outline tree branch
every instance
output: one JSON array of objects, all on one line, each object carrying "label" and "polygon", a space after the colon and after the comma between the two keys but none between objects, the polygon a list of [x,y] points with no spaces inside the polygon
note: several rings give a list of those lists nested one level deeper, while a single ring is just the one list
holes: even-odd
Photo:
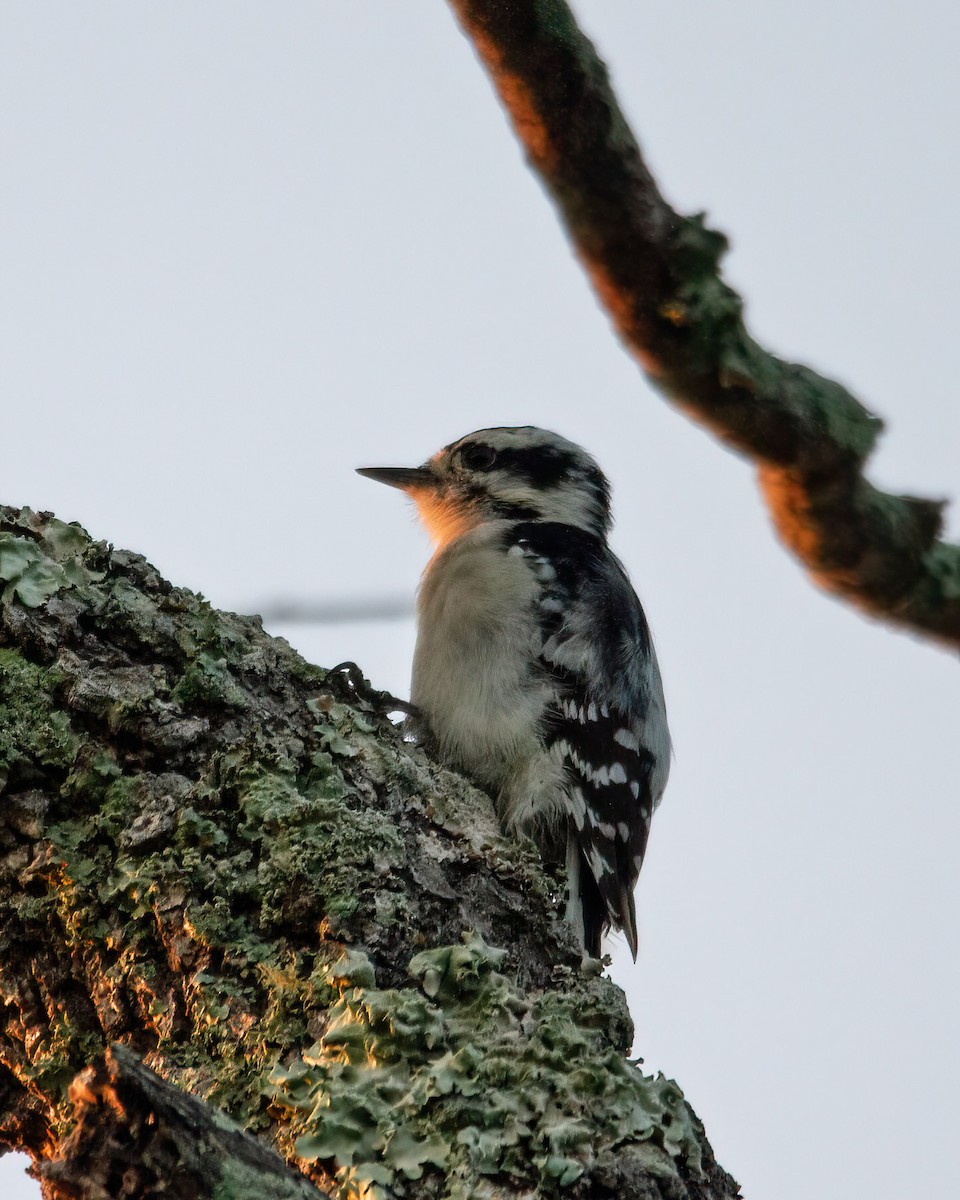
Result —
[{"label": "tree branch", "polygon": [[741,298],[722,280],[717,267],[728,243],[723,235],[707,228],[700,217],[680,218],[660,194],[610,86],[606,69],[563,0],[448,0],[492,78],[530,162],[553,198],[573,245],[616,329],[660,391],[729,445],[757,461],[761,486],[779,535],[819,584],[870,614],[960,647],[960,547],[940,541],[942,502],[885,494],[865,479],[862,469],[883,426],[846,389],[803,366],[785,362],[762,349],[744,329]]},{"label": "tree branch", "polygon": [[112,1200],[120,1196],[149,1200],[172,1196],[203,1200],[217,1200],[228,1195],[234,1200],[321,1200],[325,1194],[287,1165],[283,1159],[216,1110],[161,1079],[124,1046],[116,1045],[98,1062],[86,1068],[72,1083],[69,1094],[75,1108],[75,1126],[56,1159],[43,1164],[40,1170],[44,1200]]},{"label": "tree branch", "polygon": [[[223,1110],[335,1196],[508,1198],[561,1187],[572,1200],[734,1200],[738,1187],[716,1164],[700,1125],[675,1084],[625,1061],[633,1033],[623,994],[610,982],[582,971],[576,941],[561,917],[564,881],[545,875],[534,846],[502,837],[488,798],[431,761],[384,717],[393,700],[372,691],[356,673],[314,669],[253,619],[215,612],[201,598],[170,586],[139,556],[112,549],[48,515],[0,508],[0,1143],[27,1150],[64,1195],[74,1166],[88,1179],[105,1179],[123,1138],[153,1147],[166,1180],[190,1177],[198,1147],[184,1144],[182,1163],[169,1165],[179,1139],[147,1125],[141,1100],[131,1100],[122,1051],[104,1073],[81,1074],[120,1041],[169,1084]],[[123,1109],[119,1128],[97,1140],[101,1108],[83,1109],[78,1134],[69,1085],[80,1072],[79,1098]]]}]

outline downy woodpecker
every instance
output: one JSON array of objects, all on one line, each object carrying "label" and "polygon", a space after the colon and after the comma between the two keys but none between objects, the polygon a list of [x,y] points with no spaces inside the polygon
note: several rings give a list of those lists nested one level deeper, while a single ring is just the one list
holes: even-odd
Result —
[{"label": "downy woodpecker", "polygon": [[606,539],[611,523],[609,484],[591,455],[559,435],[533,427],[503,427],[476,431],[449,445],[419,468],[360,468],[362,475],[404,490],[413,500],[437,548],[421,580],[411,696],[442,761],[467,773],[493,794],[504,829],[531,834],[547,861],[566,861],[569,895],[567,915],[588,954],[600,957],[602,935],[611,927],[623,930],[635,959],[638,937],[633,892],[644,856],[651,819],[667,782],[670,746],[660,674],[648,627],[638,598]]}]

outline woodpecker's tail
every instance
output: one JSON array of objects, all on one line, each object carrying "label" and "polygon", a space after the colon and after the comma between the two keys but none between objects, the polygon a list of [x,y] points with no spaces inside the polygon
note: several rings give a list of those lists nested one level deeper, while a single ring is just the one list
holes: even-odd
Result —
[{"label": "woodpecker's tail", "polygon": [[585,858],[582,846],[575,830],[571,830],[568,836],[566,857],[568,884],[567,920],[573,927],[587,954],[598,959],[602,952],[602,939],[612,925],[623,930],[635,962],[638,954],[638,936],[635,903],[632,891],[621,882],[611,880],[611,895],[604,895]]}]

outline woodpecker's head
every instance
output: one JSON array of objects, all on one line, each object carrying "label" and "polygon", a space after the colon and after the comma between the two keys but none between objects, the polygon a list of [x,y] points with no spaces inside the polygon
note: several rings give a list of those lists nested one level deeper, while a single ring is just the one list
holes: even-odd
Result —
[{"label": "woodpecker's head", "polygon": [[479,524],[493,520],[528,520],[556,522],[575,526],[603,538],[611,525],[609,484],[594,459],[577,445],[552,432],[530,426],[483,429],[470,434],[445,447],[419,468],[360,468],[359,474],[404,490],[416,502],[419,514],[434,541],[441,547]]}]

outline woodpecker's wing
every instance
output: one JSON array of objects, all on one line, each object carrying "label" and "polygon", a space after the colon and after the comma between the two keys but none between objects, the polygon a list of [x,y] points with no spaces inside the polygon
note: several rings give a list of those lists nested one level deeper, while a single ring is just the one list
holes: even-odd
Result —
[{"label": "woodpecker's wing", "polygon": [[539,601],[544,638],[540,658],[557,690],[543,730],[546,743],[561,755],[569,785],[569,835],[578,849],[583,930],[586,949],[599,957],[601,935],[610,925],[623,929],[635,959],[637,951],[637,929],[633,893],[645,852],[651,818],[666,783],[670,750],[660,675],[644,612],[623,568],[602,540],[571,526],[537,522],[517,526],[517,542],[531,559],[540,584]]}]

